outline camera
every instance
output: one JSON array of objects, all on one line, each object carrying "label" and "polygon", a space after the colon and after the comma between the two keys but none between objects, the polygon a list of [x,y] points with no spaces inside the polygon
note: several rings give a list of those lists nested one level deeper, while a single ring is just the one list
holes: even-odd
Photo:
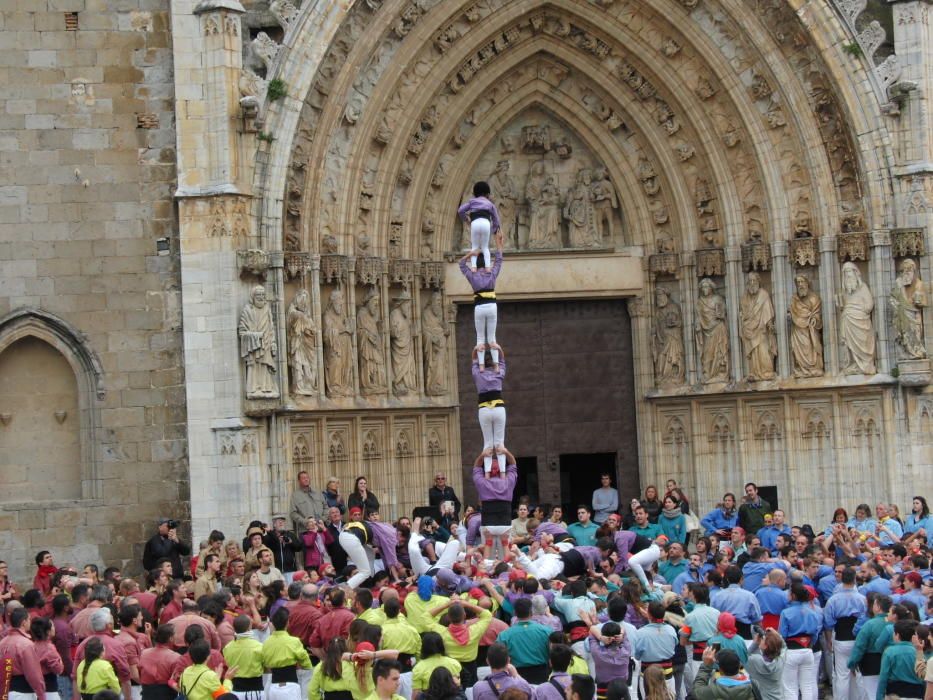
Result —
[{"label": "camera", "polygon": [[178,521],[174,520],[169,520],[167,523],[168,528],[171,529],[177,529],[178,527]]},{"label": "camera", "polygon": [[751,629],[753,635],[758,636],[764,636],[765,631],[764,628],[757,624],[752,624]]}]

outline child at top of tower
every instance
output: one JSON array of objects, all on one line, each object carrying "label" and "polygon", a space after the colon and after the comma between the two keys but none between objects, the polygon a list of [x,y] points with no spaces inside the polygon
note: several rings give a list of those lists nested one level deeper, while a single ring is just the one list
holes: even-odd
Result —
[{"label": "child at top of tower", "polygon": [[498,370],[499,352],[496,343],[497,309],[495,285],[502,266],[503,256],[502,257],[503,237],[501,231],[496,234],[496,247],[495,260],[492,266],[488,266],[489,257],[480,258],[480,267],[476,270],[467,265],[468,258],[475,257],[477,250],[472,250],[462,257],[459,263],[461,271],[469,282],[474,292],[474,321],[477,338],[475,350],[479,353],[480,369],[484,366],[484,351],[489,349],[494,369]]},{"label": "child at top of tower", "polygon": [[489,184],[484,181],[474,183],[473,190],[473,197],[458,208],[458,216],[466,223],[470,224],[471,237],[470,268],[474,273],[477,269],[477,254],[482,252],[486,267],[490,267],[490,259],[489,240],[491,235],[495,235],[500,229],[500,220],[499,213],[494,203],[488,198],[491,192]]}]

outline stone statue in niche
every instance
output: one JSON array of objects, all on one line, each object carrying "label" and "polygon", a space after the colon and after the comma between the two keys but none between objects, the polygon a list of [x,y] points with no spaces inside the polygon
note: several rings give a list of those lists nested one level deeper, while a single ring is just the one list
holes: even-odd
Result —
[{"label": "stone statue in niche", "polygon": [[442,292],[435,291],[432,295],[422,314],[422,339],[425,370],[425,393],[432,396],[444,395],[447,390],[447,341],[449,332],[444,316]]},{"label": "stone statue in niche", "polygon": [[858,267],[853,262],[847,262],[842,266],[843,292],[837,300],[837,305],[842,308],[839,329],[841,342],[845,347],[848,362],[843,370],[845,374],[859,374],[872,375],[876,373],[875,357],[876,343],[872,320],[874,301],[870,289],[862,280]]},{"label": "stone statue in niche", "polygon": [[241,355],[246,363],[246,398],[251,399],[278,398],[279,394],[275,379],[277,346],[275,338],[275,330],[271,310],[266,299],[266,290],[261,284],[252,289],[249,302],[242,310],[239,321],[238,330],[241,347]]},{"label": "stone statue in niche", "polygon": [[697,301],[697,315],[696,342],[704,383],[725,382],[729,377],[729,338],[726,324],[727,312],[724,298],[716,292],[714,282],[709,278],[703,278],[699,284],[700,295]]},{"label": "stone statue in niche", "polygon": [[417,372],[414,343],[412,334],[411,309],[411,296],[407,290],[403,291],[395,300],[389,316],[390,340],[393,380],[393,393],[397,396],[402,396],[417,391]]},{"label": "stone statue in niche", "polygon": [[346,312],[342,290],[336,289],[330,293],[323,315],[323,336],[325,383],[326,394],[330,397],[352,396],[353,392],[353,367],[352,342],[353,324]]},{"label": "stone statue in niche", "polygon": [[375,287],[371,287],[357,313],[357,338],[358,346],[361,394],[366,395],[374,395],[386,393],[386,371],[384,349],[384,339],[380,314],[380,295]]},{"label": "stone statue in niche", "polygon": [[499,160],[495,170],[488,180],[491,190],[492,199],[499,210],[501,227],[506,247],[518,248],[516,221],[518,190],[513,180],[509,174],[510,166],[510,160]]},{"label": "stone statue in niche", "polygon": [[560,194],[553,177],[547,173],[547,163],[542,159],[532,164],[524,195],[529,207],[529,231],[527,247],[534,250],[554,249],[560,247]]},{"label": "stone statue in niche", "polygon": [[824,372],[823,351],[821,334],[822,330],[822,303],[820,298],[811,288],[809,278],[799,273],[795,278],[796,292],[791,301],[788,313],[791,321],[790,343],[793,359],[795,377],[802,378],[822,376]]},{"label": "stone statue in niche", "polygon": [[600,242],[606,234],[611,241],[614,237],[613,216],[613,211],[619,207],[615,189],[608,176],[608,171],[603,165],[594,169],[593,174],[592,192],[596,217],[595,221],[598,235]]},{"label": "stone statue in niche", "polygon": [[739,309],[739,325],[747,367],[747,380],[752,381],[770,380],[775,378],[775,361],[777,354],[777,345],[774,324],[775,314],[771,298],[767,291],[761,288],[759,274],[750,271],[746,278],[745,293],[741,299]]},{"label": "stone statue in niche", "polygon": [[299,395],[316,395],[318,388],[317,360],[316,356],[317,338],[317,331],[312,320],[310,310],[310,296],[306,290],[302,289],[296,295],[288,309],[287,314],[288,363],[290,370],[292,393]]},{"label": "stone statue in niche", "polygon": [[592,189],[592,178],[590,169],[584,168],[577,172],[576,184],[567,192],[566,205],[563,212],[565,218],[568,222],[570,246],[574,248],[588,248],[601,247],[602,243],[596,223],[596,211],[594,205]]},{"label": "stone statue in niche", "polygon": [[654,357],[655,373],[657,384],[662,387],[684,384],[685,379],[684,346],[682,333],[683,321],[680,307],[671,299],[667,289],[659,286],[655,292],[655,316],[652,337],[652,349]]},{"label": "stone statue in niche", "polygon": [[903,359],[925,359],[927,355],[924,343],[922,308],[928,304],[922,281],[919,276],[916,262],[908,258],[901,263],[899,273],[889,297],[889,301],[892,311],[892,320],[899,357]]}]

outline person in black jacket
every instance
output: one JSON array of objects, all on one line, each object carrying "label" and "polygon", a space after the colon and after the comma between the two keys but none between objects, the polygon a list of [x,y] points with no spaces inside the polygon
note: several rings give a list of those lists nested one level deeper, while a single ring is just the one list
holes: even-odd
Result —
[{"label": "person in black jacket", "polygon": [[275,567],[279,569],[286,577],[287,582],[292,578],[288,575],[298,570],[298,562],[295,554],[302,551],[302,545],[295,532],[286,529],[287,518],[283,515],[274,515],[273,520],[273,529],[263,537],[263,542],[273,553]]},{"label": "person in black jacket", "polygon": [[160,518],[158,522],[158,532],[146,543],[143,556],[143,565],[145,570],[150,571],[156,568],[157,562],[164,558],[170,560],[172,565],[172,577],[178,579],[183,578],[184,571],[182,565],[181,556],[191,555],[191,546],[179,540],[177,532],[178,522],[170,518]]},{"label": "person in black jacket", "polygon": [[335,569],[340,574],[347,565],[348,560],[347,554],[339,544],[339,535],[343,531],[344,526],[339,508],[335,507],[331,507],[328,512],[328,520],[327,529],[332,539],[332,543],[326,546],[328,554]]},{"label": "person in black jacket", "polygon": [[455,518],[459,518],[459,512],[461,507],[461,503],[457,497],[453,488],[447,484],[446,477],[442,472],[435,475],[435,482],[428,492],[430,506],[436,509],[437,513],[435,517],[440,519],[440,504],[446,501],[451,501],[454,505],[454,514]]}]

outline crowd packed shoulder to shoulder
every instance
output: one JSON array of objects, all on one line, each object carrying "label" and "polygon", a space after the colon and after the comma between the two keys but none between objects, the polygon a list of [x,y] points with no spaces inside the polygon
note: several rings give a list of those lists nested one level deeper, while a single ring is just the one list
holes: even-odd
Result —
[{"label": "crowd packed shoulder to shoulder", "polygon": [[884,700],[891,697],[933,699],[933,649],[929,626],[933,616],[933,521],[925,498],[915,497],[905,520],[894,504],[857,505],[852,517],[839,507],[825,528],[790,524],[785,511],[772,507],[749,482],[740,504],[731,492],[701,518],[676,482],[669,480],[663,496],[651,485],[623,511],[610,474],[603,475],[590,503],[575,508],[576,521],[567,526],[562,508],[537,505],[522,497],[512,509],[517,470],[514,457],[504,448],[505,470],[484,448],[472,470],[480,507],[464,506],[442,472],[436,474],[423,516],[382,522],[379,501],[362,475],[345,499],[336,478],[328,479],[323,490],[312,488],[310,474],[300,472],[289,513],[250,523],[241,542],[214,530],[193,556],[172,518],[163,518],[144,549],[145,580],[125,577],[119,568],[57,566],[52,551],[39,551],[31,589],[14,584],[0,561],[2,691],[11,700],[228,700],[633,700],[818,700],[820,685],[831,686],[834,700]]}]

